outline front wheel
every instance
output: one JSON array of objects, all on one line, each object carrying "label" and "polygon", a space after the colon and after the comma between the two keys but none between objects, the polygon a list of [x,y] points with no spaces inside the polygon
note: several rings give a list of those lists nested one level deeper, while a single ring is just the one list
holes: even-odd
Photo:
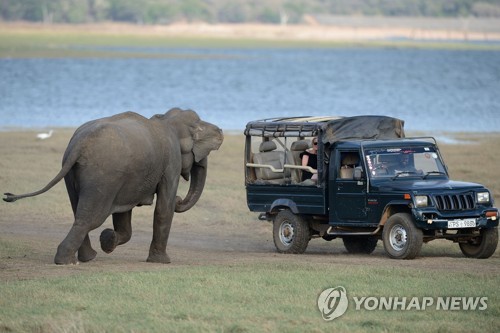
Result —
[{"label": "front wheel", "polygon": [[392,258],[397,259],[414,259],[420,252],[423,241],[423,234],[422,230],[416,228],[410,214],[406,213],[398,213],[391,216],[387,221],[383,229],[383,242],[386,253]]},{"label": "front wheel", "polygon": [[483,259],[488,258],[493,255],[497,247],[498,241],[498,228],[490,228],[488,229],[482,229],[479,236],[465,243],[459,243],[459,246],[463,254],[467,257],[472,258]]},{"label": "front wheel", "polygon": [[282,253],[292,253],[299,254],[304,253],[308,245],[308,243],[311,237],[311,233],[308,224],[303,218],[298,215],[294,214],[289,210],[282,210],[275,216],[273,223],[273,237],[275,245],[278,251]]}]

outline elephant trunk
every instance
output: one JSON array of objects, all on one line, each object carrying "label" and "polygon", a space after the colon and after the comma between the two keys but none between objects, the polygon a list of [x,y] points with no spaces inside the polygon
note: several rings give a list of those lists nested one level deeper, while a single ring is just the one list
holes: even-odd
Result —
[{"label": "elephant trunk", "polygon": [[201,196],[204,187],[207,174],[207,156],[197,163],[194,163],[191,169],[191,177],[189,190],[184,199],[177,197],[176,202],[175,212],[179,213],[187,211],[195,205]]}]

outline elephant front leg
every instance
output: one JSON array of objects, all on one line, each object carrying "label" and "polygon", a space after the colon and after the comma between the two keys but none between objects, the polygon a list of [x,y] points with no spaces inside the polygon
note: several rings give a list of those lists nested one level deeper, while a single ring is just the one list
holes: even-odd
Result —
[{"label": "elephant front leg", "polygon": [[157,200],[154,214],[153,229],[153,237],[147,260],[149,262],[166,263],[170,263],[170,259],[166,252],[166,248],[171,226],[174,213],[176,200],[175,201],[178,179],[174,183],[174,186],[167,187],[160,185],[157,194]]},{"label": "elephant front leg", "polygon": [[132,233],[131,220],[132,214],[132,210],[122,213],[116,213],[112,214],[113,218],[113,222],[114,230],[109,228],[102,231],[100,237],[100,241],[102,250],[106,253],[111,253],[117,246],[125,243],[129,241],[131,237]]}]

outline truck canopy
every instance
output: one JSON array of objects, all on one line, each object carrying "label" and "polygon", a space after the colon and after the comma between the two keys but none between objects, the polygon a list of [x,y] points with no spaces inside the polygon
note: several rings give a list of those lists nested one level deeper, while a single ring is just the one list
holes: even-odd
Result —
[{"label": "truck canopy", "polygon": [[324,125],[322,138],[321,139],[324,144],[328,143],[332,144],[336,141],[358,139],[392,139],[405,137],[404,130],[404,121],[399,119],[385,116],[360,116],[348,117],[332,120],[328,122]]},{"label": "truck canopy", "polygon": [[369,115],[346,117],[331,116],[319,117],[301,117],[273,118],[260,120],[248,123],[245,130],[245,135],[267,137],[302,137],[321,136],[321,140],[324,144],[328,143],[332,144],[336,141],[358,139],[392,139],[405,137],[404,130],[404,121],[393,117]]}]

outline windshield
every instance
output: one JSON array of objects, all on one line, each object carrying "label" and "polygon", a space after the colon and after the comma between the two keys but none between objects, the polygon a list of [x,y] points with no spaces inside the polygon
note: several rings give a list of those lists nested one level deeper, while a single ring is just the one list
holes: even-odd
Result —
[{"label": "windshield", "polygon": [[408,147],[386,148],[365,149],[365,156],[369,173],[372,178],[387,177],[398,177],[417,176],[426,177],[432,175],[446,175],[446,171],[442,163],[438,154],[433,146],[423,146],[421,147]]}]

